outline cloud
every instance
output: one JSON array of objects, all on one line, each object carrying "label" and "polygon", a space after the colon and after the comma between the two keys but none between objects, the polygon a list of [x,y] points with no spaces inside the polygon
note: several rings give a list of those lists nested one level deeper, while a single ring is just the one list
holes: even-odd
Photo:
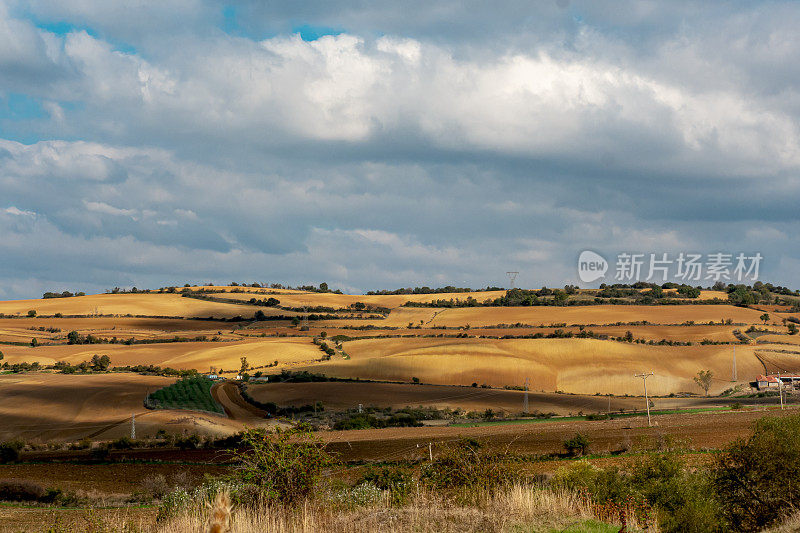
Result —
[{"label": "cloud", "polygon": [[[142,2],[135,14],[95,0],[0,2],[0,99],[18,93],[43,110],[37,117],[17,117],[0,142],[0,253],[13,258],[0,271],[19,294],[54,283],[71,290],[88,275],[97,286],[131,283],[141,286],[236,277],[302,283],[325,280],[353,289],[442,282],[476,286],[505,283],[505,270],[520,270],[519,284],[572,283],[577,252],[712,250],[759,245],[783,284],[795,280],[789,266],[800,254],[784,241],[797,221],[800,196],[800,106],[797,26],[800,10],[792,3],[711,5],[684,1],[665,6],[634,3],[608,11],[609,4],[581,2],[464,7],[454,2],[412,7],[389,3],[312,3],[305,7],[246,2],[227,12],[236,24],[224,26],[223,6],[213,1]],[[292,29],[305,25],[343,30],[307,41]]]}]

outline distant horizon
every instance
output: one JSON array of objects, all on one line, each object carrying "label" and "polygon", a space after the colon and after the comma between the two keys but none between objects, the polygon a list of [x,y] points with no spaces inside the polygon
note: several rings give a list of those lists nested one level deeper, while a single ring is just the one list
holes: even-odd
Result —
[{"label": "distant horizon", "polygon": [[[61,291],[45,291],[39,296],[23,298],[11,298],[3,301],[49,299],[43,298],[45,294],[57,294],[65,292],[72,293],[74,297],[110,294],[116,294],[159,293],[162,289],[175,288],[178,294],[181,288],[192,287],[257,288],[268,290],[297,290],[311,292],[325,292],[334,293],[338,292],[355,296],[360,295],[367,295],[371,292],[376,293],[387,292],[412,291],[416,289],[427,289],[432,292],[421,292],[417,294],[435,294],[438,290],[443,294],[460,293],[467,294],[477,292],[508,291],[513,289],[507,287],[488,285],[484,287],[461,287],[447,284],[443,285],[422,285],[391,288],[377,288],[367,289],[360,292],[348,292],[334,286],[330,286],[328,291],[318,291],[319,285],[304,283],[292,286],[278,282],[274,282],[267,285],[262,284],[258,287],[253,287],[254,282],[235,282],[219,283],[207,281],[203,283],[183,283],[153,287],[138,286],[134,285],[122,287],[118,286],[95,292],[88,292],[77,289]],[[670,282],[656,283],[638,282],[633,284],[617,283],[600,283],[595,286],[581,286],[573,285],[579,290],[601,290],[603,286],[612,287],[628,287],[645,283],[649,286],[681,285],[682,283]],[[794,292],[800,292],[800,290],[765,281],[758,280],[757,282],[739,284],[733,283],[729,285],[743,285],[752,287],[758,283],[776,288],[784,288]],[[538,287],[514,287],[512,288],[528,291],[537,291],[545,288],[551,290],[562,289],[566,286],[540,286]],[[710,291],[716,290],[711,285],[693,284],[682,284]],[[281,288],[271,287],[273,283],[283,285]],[[442,291],[448,288],[453,288],[452,292]],[[134,288],[138,292],[130,292]],[[117,293],[113,291],[119,289]]]}]

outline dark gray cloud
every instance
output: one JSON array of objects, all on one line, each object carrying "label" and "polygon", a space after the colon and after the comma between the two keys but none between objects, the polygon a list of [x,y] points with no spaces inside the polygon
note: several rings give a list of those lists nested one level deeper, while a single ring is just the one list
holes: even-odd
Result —
[{"label": "dark gray cloud", "polygon": [[[34,296],[46,289],[100,289],[115,285],[161,286],[169,283],[242,280],[328,283],[352,290],[415,284],[505,284],[505,270],[519,270],[521,285],[575,283],[574,261],[580,251],[762,251],[766,278],[799,287],[800,250],[791,243],[800,197],[800,67],[799,8],[793,3],[524,2],[420,5],[379,2],[238,3],[228,6],[210,1],[142,2],[135,12],[92,0],[67,3],[44,1],[0,4],[0,99],[32,107],[0,119],[0,297]],[[341,32],[309,43],[291,32],[300,27]]]}]

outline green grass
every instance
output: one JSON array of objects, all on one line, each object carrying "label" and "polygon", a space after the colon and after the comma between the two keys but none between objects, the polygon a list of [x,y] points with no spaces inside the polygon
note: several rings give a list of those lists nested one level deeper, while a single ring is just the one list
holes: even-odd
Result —
[{"label": "green grass", "polygon": [[148,397],[148,406],[163,409],[184,409],[213,412],[223,414],[224,410],[213,398],[210,391],[213,381],[203,376],[180,379],[175,383],[151,393]]},{"label": "green grass", "polygon": [[[539,423],[571,421],[586,421],[588,416],[561,416],[563,417],[540,418],[527,418],[507,420],[499,420],[479,422],[468,422],[451,424],[451,426],[462,427],[475,427],[514,424]],[[666,410],[650,410],[650,416],[670,414],[687,414],[720,411],[729,411],[731,407],[715,407],[711,408],[697,408]],[[615,413],[611,417],[615,419],[647,416],[646,411],[639,412]]]}]

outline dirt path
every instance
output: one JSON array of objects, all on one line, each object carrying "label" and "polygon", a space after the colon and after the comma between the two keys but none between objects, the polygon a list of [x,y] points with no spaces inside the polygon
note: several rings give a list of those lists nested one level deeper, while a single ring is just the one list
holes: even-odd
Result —
[{"label": "dirt path", "polygon": [[215,383],[211,389],[212,396],[223,408],[227,416],[234,420],[242,422],[261,425],[265,420],[267,416],[266,412],[250,404],[243,399],[236,384],[229,382]]}]

